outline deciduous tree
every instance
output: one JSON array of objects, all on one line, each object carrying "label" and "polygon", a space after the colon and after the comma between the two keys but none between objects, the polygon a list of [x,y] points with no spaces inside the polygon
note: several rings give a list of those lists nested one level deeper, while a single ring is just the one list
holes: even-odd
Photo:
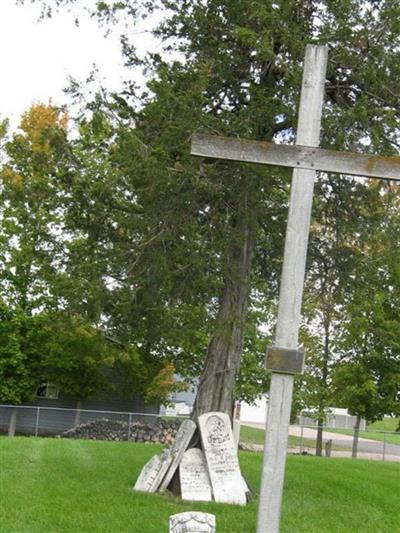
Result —
[{"label": "deciduous tree", "polygon": [[379,222],[370,226],[369,238],[364,242],[355,280],[353,296],[343,313],[338,345],[340,356],[340,363],[336,366],[333,377],[335,393],[342,406],[347,407],[351,413],[357,416],[354,435],[353,456],[356,457],[360,419],[364,418],[371,423],[387,415],[399,413],[400,387],[400,343],[398,334],[400,321],[399,306],[400,302],[399,251],[399,187],[393,186],[380,195],[382,202]]}]

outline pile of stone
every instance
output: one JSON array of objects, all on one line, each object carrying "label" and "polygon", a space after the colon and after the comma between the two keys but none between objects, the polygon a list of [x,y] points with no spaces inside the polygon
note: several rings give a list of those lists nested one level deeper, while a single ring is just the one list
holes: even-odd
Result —
[{"label": "pile of stone", "polygon": [[135,422],[130,425],[126,422],[106,419],[105,418],[81,424],[71,429],[64,432],[61,437],[97,440],[122,441],[130,441],[147,443],[145,442],[168,444],[172,443],[175,437],[181,423],[179,420],[167,421],[159,419],[152,425],[139,422]]},{"label": "pile of stone", "polygon": [[162,492],[168,489],[175,494],[180,494],[183,500],[198,501],[212,501],[245,505],[249,497],[249,489],[240,471],[237,453],[237,449],[234,439],[229,416],[224,413],[216,412],[210,412],[199,416],[198,425],[193,420],[185,420],[181,425],[172,446],[166,448],[162,454],[154,456],[143,468],[134,486],[135,490],[146,492]]}]

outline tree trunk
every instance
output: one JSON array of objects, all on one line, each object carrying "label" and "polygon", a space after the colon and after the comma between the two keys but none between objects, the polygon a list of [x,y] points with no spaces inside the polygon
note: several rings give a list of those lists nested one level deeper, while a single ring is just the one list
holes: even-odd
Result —
[{"label": "tree trunk", "polygon": [[233,396],[236,377],[239,369],[243,343],[244,327],[248,309],[251,267],[254,248],[254,232],[249,221],[251,214],[246,197],[242,206],[238,211],[234,228],[236,236],[231,242],[224,282],[224,287],[216,320],[216,327],[209,344],[204,367],[199,386],[192,414],[192,419],[196,420],[202,413],[213,411],[221,411],[227,413],[232,419],[234,403]]},{"label": "tree trunk", "polygon": [[361,418],[361,415],[357,415],[356,420],[354,427],[353,443],[352,448],[352,458],[357,458],[358,446],[359,434]]},{"label": "tree trunk", "polygon": [[322,456],[323,444],[323,436],[324,418],[320,417],[319,416],[317,423],[318,423],[317,428],[316,452],[316,456]]}]

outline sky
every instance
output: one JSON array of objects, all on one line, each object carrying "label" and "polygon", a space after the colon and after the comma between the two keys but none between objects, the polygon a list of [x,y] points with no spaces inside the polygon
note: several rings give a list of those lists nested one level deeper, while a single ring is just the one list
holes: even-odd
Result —
[{"label": "sky", "polygon": [[[106,87],[113,89],[120,87],[124,71],[122,62],[118,35],[110,35],[106,38],[104,29],[99,28],[96,21],[87,16],[80,16],[80,26],[76,27],[73,14],[64,11],[54,14],[52,18],[39,21],[40,7],[28,3],[24,6],[16,5],[14,0],[0,0],[0,48],[1,52],[0,119],[9,118],[12,130],[17,127],[21,114],[35,102],[48,103],[50,97],[54,104],[61,105],[68,100],[62,89],[68,85],[68,77],[71,76],[79,81],[86,79],[95,64],[97,64],[100,78]],[[145,31],[145,26],[134,30],[136,44],[142,52],[148,48],[154,46],[152,39]]]}]

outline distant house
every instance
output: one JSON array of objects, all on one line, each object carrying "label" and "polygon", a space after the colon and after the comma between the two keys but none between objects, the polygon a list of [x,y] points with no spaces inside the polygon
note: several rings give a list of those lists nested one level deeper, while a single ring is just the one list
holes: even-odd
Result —
[{"label": "distant house", "polygon": [[196,396],[197,392],[197,387],[198,381],[197,381],[189,387],[187,391],[173,393],[170,398],[171,405],[165,406],[161,406],[160,413],[166,416],[188,416],[191,414]]},{"label": "distant house", "polygon": [[[161,414],[168,416],[188,416],[191,414],[197,393],[198,379],[187,391],[176,393],[170,396],[171,405],[167,406],[161,406]],[[249,404],[245,402],[238,402],[236,405],[235,417],[240,419],[241,422],[246,423],[258,423],[265,424],[268,400],[268,395],[264,394],[259,398],[255,400],[254,404]]]},{"label": "distant house", "polygon": [[237,410],[239,414],[240,421],[245,424],[248,423],[265,424],[268,406],[268,394],[264,394],[255,400],[253,404],[250,404],[243,401],[238,404]]},{"label": "distant house", "polygon": [[[245,402],[240,402],[239,407],[241,422],[245,424],[248,423],[265,424],[268,411],[268,394],[263,394],[252,405]],[[324,425],[327,428],[345,428],[352,429],[354,426],[356,421],[356,417],[349,414],[347,409],[330,407],[325,418]],[[317,423],[313,417],[311,412],[303,412],[297,417],[296,424],[305,426],[316,427]],[[362,418],[360,426],[360,430],[366,430],[366,421]]]},{"label": "distant house", "polygon": [[16,411],[16,434],[28,434],[51,435],[58,434],[79,424],[102,418],[132,422],[138,420],[152,422],[156,418],[149,415],[159,415],[159,404],[145,404],[143,397],[133,391],[130,393],[124,392],[123,377],[111,369],[106,369],[105,374],[112,387],[96,398],[79,400],[79,398],[66,394],[53,384],[49,383],[42,383],[37,390],[37,396],[35,400],[18,406],[16,410],[9,406],[0,406],[0,432],[7,432],[12,418],[12,413]]}]

